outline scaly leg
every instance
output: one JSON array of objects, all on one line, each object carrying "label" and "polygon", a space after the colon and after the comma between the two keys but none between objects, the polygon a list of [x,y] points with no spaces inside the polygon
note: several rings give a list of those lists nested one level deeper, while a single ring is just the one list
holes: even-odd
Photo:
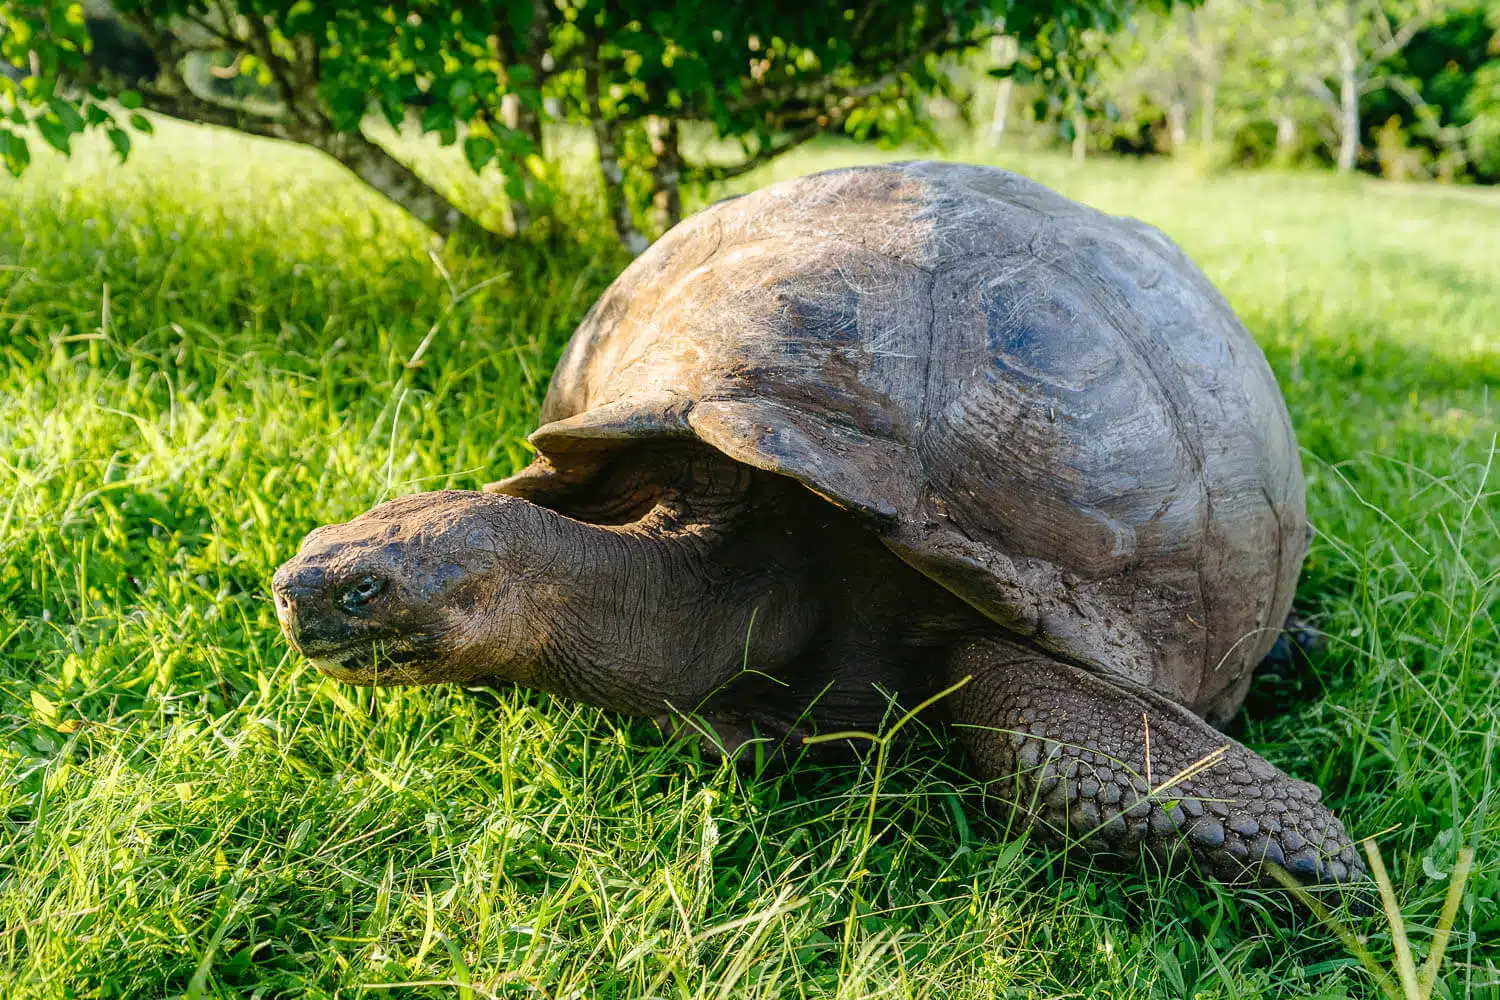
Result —
[{"label": "scaly leg", "polygon": [[1283,772],[1170,699],[1123,680],[1103,677],[1002,640],[969,641],[953,655],[949,681],[972,678],[951,697],[950,709],[992,795],[997,795],[1016,817],[1053,843],[1081,844],[1091,850],[1133,857],[1144,851],[1164,862],[1189,855],[1204,873],[1223,881],[1236,881],[1248,875],[1274,886],[1262,862],[1276,862],[1304,883],[1348,883],[1364,880],[1365,870],[1340,821],[1320,801],[1320,790]]}]

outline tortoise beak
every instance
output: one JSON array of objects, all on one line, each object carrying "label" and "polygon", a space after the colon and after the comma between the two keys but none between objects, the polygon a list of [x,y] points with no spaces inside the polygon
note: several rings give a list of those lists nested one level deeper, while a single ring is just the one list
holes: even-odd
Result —
[{"label": "tortoise beak", "polygon": [[320,567],[303,564],[300,559],[294,558],[279,568],[272,580],[273,598],[279,623],[290,645],[305,656],[313,657],[346,647],[359,638],[344,614],[339,613],[330,596],[327,575]]},{"label": "tortoise beak", "polygon": [[272,594],[277,617],[283,633],[291,646],[299,652],[303,652],[297,641],[297,627],[299,607],[312,596],[306,587],[299,585],[290,562],[278,568],[272,580]]}]

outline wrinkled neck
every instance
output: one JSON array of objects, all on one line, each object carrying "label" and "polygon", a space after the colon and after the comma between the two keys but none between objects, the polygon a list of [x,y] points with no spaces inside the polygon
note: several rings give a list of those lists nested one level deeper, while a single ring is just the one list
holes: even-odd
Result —
[{"label": "wrinkled neck", "polygon": [[702,562],[712,548],[710,535],[702,531],[676,525],[660,507],[638,521],[622,525],[596,524],[566,516],[548,508],[530,504],[542,520],[541,543],[532,554],[531,564],[550,584],[565,593],[570,607],[629,610],[638,607],[644,598],[654,604],[676,601],[678,592],[689,590]]},{"label": "wrinkled neck", "polygon": [[653,513],[640,521],[621,526],[589,524],[522,500],[526,508],[526,543],[516,547],[517,565],[511,605],[490,618],[491,645],[512,646],[516,679],[530,686],[634,714],[652,714],[680,686],[680,673],[692,668],[706,618],[711,618],[717,595],[705,585],[704,562],[713,547],[701,531],[673,529],[666,519]]},{"label": "wrinkled neck", "polygon": [[518,683],[632,714],[652,716],[694,711],[751,663],[757,671],[777,671],[803,654],[820,629],[825,604],[810,583],[816,575],[805,537],[787,529],[789,510],[775,490],[760,494],[750,489],[750,473],[728,461],[690,464],[685,487],[665,492],[643,516],[626,524],[596,524],[518,499],[513,500],[516,543],[505,545],[507,566],[495,607],[482,624],[497,672]]}]

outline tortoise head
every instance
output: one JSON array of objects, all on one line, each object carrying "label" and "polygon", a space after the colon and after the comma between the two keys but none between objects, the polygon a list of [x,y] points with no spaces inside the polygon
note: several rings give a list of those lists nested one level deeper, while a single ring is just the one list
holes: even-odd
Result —
[{"label": "tortoise head", "polygon": [[305,537],[296,556],[278,568],[271,583],[278,617],[289,642],[325,673],[349,683],[378,685],[462,682],[493,671],[496,659],[505,659],[492,623],[509,620],[510,581],[517,576],[514,541],[538,527],[522,508],[537,509],[513,498],[461,491],[438,491],[402,497],[385,503],[350,521],[319,527]]}]

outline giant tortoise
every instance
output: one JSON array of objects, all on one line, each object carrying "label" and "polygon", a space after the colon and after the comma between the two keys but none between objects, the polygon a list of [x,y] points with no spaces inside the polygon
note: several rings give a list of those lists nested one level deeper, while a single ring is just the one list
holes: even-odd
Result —
[{"label": "giant tortoise", "polygon": [[1290,777],[1222,732],[1287,618],[1309,538],[1297,442],[1270,366],[1222,296],[1174,243],[1148,224],[1099,212],[1005,170],[929,161],[818,172],[715,204],[675,227],[624,271],[581,322],[554,372],[528,468],[483,490],[404,495],[348,522],[315,529],[273,579],[277,609],[288,639],[328,675],[356,684],[513,682],[641,716],[690,721],[729,754],[752,740],[795,749],[817,733],[869,728],[940,693],[928,711],[962,738],[989,800],[1046,839],[1126,858],[1186,859],[1211,878],[1265,880],[1273,863],[1306,882],[1353,882],[1365,875],[1351,841],[1312,785]]}]

